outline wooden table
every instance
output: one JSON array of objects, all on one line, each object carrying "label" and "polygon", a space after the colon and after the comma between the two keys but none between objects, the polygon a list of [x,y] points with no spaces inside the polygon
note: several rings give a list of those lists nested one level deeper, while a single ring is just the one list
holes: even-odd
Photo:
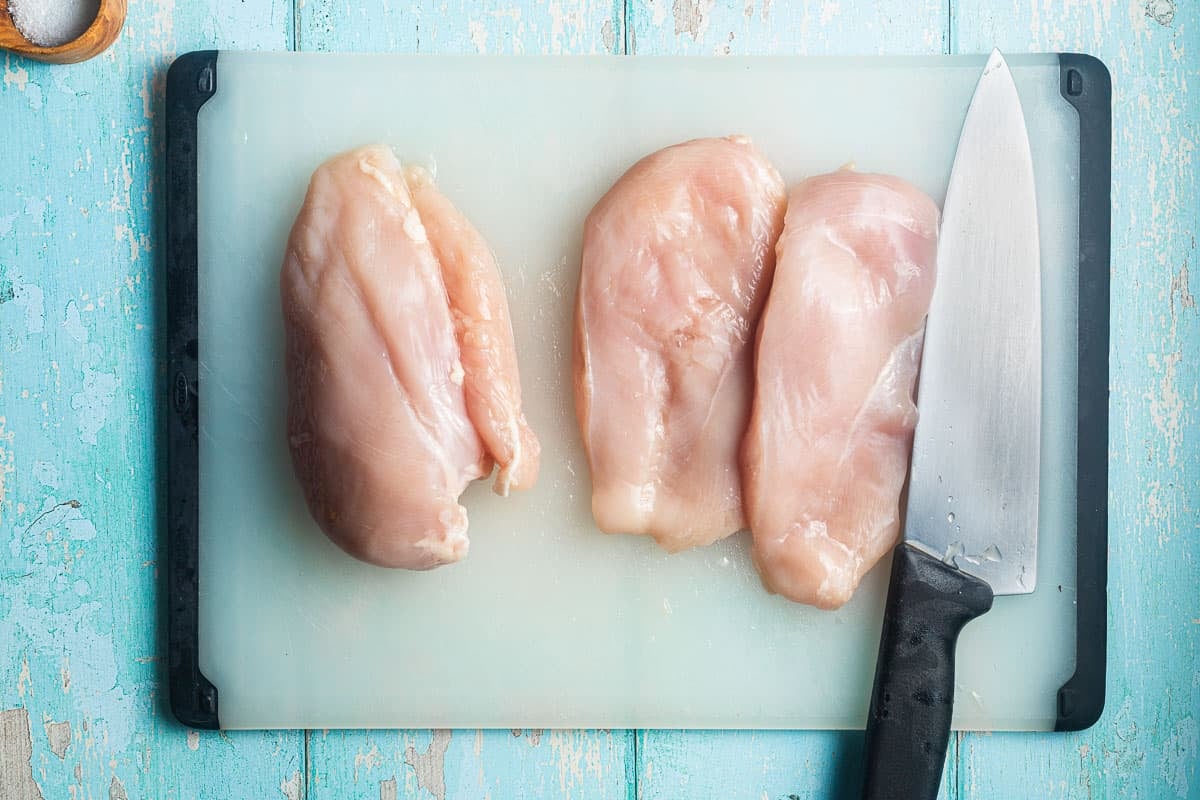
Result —
[{"label": "wooden table", "polygon": [[1200,221],[1200,8],[1194,0],[1004,0],[656,0],[485,0],[134,0],[123,37],[111,51],[84,66],[53,67],[5,56],[0,91],[0,800],[39,798],[640,798],[819,798],[855,796],[862,747],[859,733],[607,731],[299,731],[203,734],[179,727],[163,710],[163,588],[159,579],[162,447],[156,442],[162,374],[162,110],[164,70],[176,53],[203,48],[586,53],[946,53],[1078,49],[1102,56],[1114,77],[1113,305],[1112,309],[1110,669],[1108,709],[1094,729],[1075,735],[961,734],[951,742],[944,798],[1200,797],[1200,318],[1189,279]]}]

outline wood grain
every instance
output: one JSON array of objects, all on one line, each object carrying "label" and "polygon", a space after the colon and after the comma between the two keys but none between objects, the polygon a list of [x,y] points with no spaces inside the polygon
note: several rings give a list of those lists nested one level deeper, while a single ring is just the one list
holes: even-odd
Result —
[{"label": "wood grain", "polygon": [[[25,765],[44,798],[154,798],[271,797],[303,769],[303,733],[199,734],[175,724],[165,706],[159,540],[158,431],[161,291],[158,213],[161,207],[162,89],[166,66],[179,50],[216,45],[288,47],[291,5],[231,1],[175,3],[163,1],[132,3],[123,37],[101,57],[67,68],[0,53],[0,362],[0,709],[28,718]],[[0,731],[0,750],[12,754],[13,726]]]},{"label": "wood grain", "polygon": [[1030,0],[879,0],[870,4],[831,0],[484,0],[276,0],[271,2],[143,0],[131,4],[124,34],[102,58],[65,70],[4,54],[0,98],[5,158],[0,159],[0,756],[1,798],[60,797],[419,797],[822,798],[855,796],[862,740],[858,733],[427,731],[199,734],[173,724],[161,699],[156,470],[162,465],[155,438],[160,357],[159,234],[162,76],[175,53],[200,48],[388,49],[425,52],[843,53],[1082,49],[1101,55],[1113,71],[1115,86],[1109,707],[1097,727],[1078,735],[963,735],[952,747],[942,794],[945,798],[1199,797],[1200,697],[1200,315],[1195,302],[1195,221],[1200,218],[1197,166],[1200,7],[1170,0],[1102,0],[1058,5]]},{"label": "wood grain", "polygon": [[1081,50],[1100,56],[1112,71],[1114,136],[1110,401],[1110,533],[1108,693],[1106,711],[1096,727],[1078,734],[1034,737],[969,734],[961,738],[957,798],[1131,797],[1200,798],[1200,587],[1200,321],[1189,273],[1196,260],[1196,229],[1200,214],[1200,176],[1194,151],[1200,139],[1200,52],[1195,46],[1200,10],[1196,3],[1130,1],[1079,4],[1073,13],[1051,13],[1040,3],[957,0],[951,44],[956,52],[979,52],[995,45],[1007,50]]},{"label": "wood grain", "polygon": [[299,49],[306,51],[376,51],[422,53],[622,53],[624,44],[622,0],[554,0],[550,2],[517,2],[513,0],[420,0],[400,3],[393,0],[304,0],[298,4]]}]

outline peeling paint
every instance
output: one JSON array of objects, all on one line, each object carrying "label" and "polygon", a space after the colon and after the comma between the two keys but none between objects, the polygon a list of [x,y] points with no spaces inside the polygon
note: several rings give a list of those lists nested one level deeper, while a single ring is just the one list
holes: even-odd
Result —
[{"label": "peeling paint", "polygon": [[[21,65],[21,61],[20,57],[15,57],[10,53],[5,53],[5,66],[3,82],[7,86],[11,86],[16,87],[17,91],[24,92],[28,83],[28,73]],[[14,62],[16,65],[14,69]]]},{"label": "peeling paint", "polygon": [[611,19],[606,19],[602,22],[601,29],[601,36],[605,52],[616,53],[616,38],[614,26]]},{"label": "peeling paint", "polygon": [[188,730],[186,736],[186,743],[189,750],[196,751],[199,749],[200,741],[200,736],[198,731],[194,730]]},{"label": "peeling paint", "polygon": [[53,462],[47,461],[36,461],[33,465],[32,473],[34,478],[41,486],[52,489],[58,489],[60,485],[59,471],[57,466]]},{"label": "peeling paint", "polygon": [[379,794],[380,800],[397,800],[398,794],[397,779],[394,777],[381,781]]},{"label": "peeling paint", "polygon": [[715,0],[674,0],[672,11],[674,19],[674,32],[677,36],[686,32],[695,41],[700,41],[708,27],[710,15],[715,4]]},{"label": "peeling paint", "polygon": [[86,343],[88,340],[88,333],[86,328],[83,324],[77,303],[73,300],[67,304],[62,325],[68,335],[78,343]]},{"label": "peeling paint", "polygon": [[1192,796],[1190,790],[1197,769],[1198,753],[1200,749],[1200,727],[1192,716],[1177,721],[1174,729],[1163,744],[1160,770],[1179,798],[1186,799]]},{"label": "peeling paint", "polygon": [[10,443],[13,435],[7,431],[7,418],[0,415],[0,520],[4,517],[4,507],[7,500],[7,476],[15,472],[15,460]]},{"label": "peeling paint", "polygon": [[119,380],[114,373],[95,370],[86,366],[83,370],[83,388],[71,396],[71,408],[77,412],[77,426],[80,440],[87,444],[95,445],[98,441],[97,436],[107,421],[109,409],[114,399]]},{"label": "peeling paint", "polygon": [[1172,319],[1172,338],[1174,338],[1179,314],[1186,310],[1194,310],[1196,306],[1196,301],[1190,290],[1189,279],[1189,265],[1186,260],[1181,266],[1177,274],[1172,278],[1169,293],[1169,306]]},{"label": "peeling paint", "polygon": [[366,753],[360,751],[354,755],[354,780],[357,784],[360,776],[360,768],[364,768],[369,771],[383,764],[384,758],[380,753],[377,746],[373,745]]},{"label": "peeling paint", "polygon": [[3,791],[3,800],[44,800],[40,789],[34,780],[31,762],[32,756],[32,742],[28,714],[25,708],[17,708],[0,711],[0,787]]},{"label": "peeling paint", "polygon": [[303,787],[302,773],[298,769],[289,777],[280,782],[280,790],[283,794],[286,800],[301,800],[301,795]]},{"label": "peeling paint", "polygon": [[405,762],[413,768],[419,788],[424,788],[438,800],[446,800],[446,789],[444,769],[444,758],[452,736],[451,730],[440,729],[434,731],[428,748],[424,753],[417,753],[412,745],[407,746],[405,753]]},{"label": "peeling paint", "polygon": [[71,743],[71,726],[69,721],[57,722],[47,721],[44,727],[50,751],[60,759],[65,759],[65,754]]},{"label": "peeling paint", "polygon": [[[978,772],[961,773],[957,790],[965,797],[1006,796],[996,788],[1028,768],[1028,795],[1091,797],[1121,796],[1162,798],[1197,794],[1194,720],[1179,710],[1194,706],[1200,672],[1179,674],[1180,665],[1194,663],[1199,619],[1189,593],[1177,592],[1179,576],[1195,576],[1190,525],[1196,512],[1196,314],[1180,249],[1195,214],[1195,4],[1140,0],[1053,3],[1042,0],[950,4],[960,12],[952,40],[939,26],[945,14],[918,23],[926,5],[883,1],[835,6],[819,0],[775,4],[771,26],[761,25],[770,1],[728,0],[710,13],[699,49],[664,22],[674,0],[627,4],[631,27],[623,32],[609,4],[558,0],[554,13],[508,0],[480,4],[372,2],[374,13],[396,24],[351,20],[355,3],[307,0],[293,4],[133,2],[123,43],[89,67],[47,68],[4,55],[2,108],[46,150],[0,167],[0,178],[25,191],[41,191],[65,158],[53,152],[73,145],[73,114],[86,115],[99,190],[74,174],[79,240],[69,225],[46,225],[38,208],[0,203],[0,256],[27,273],[0,281],[0,353],[10,394],[0,400],[20,450],[0,440],[0,484],[13,464],[2,521],[5,578],[0,587],[0,664],[13,705],[30,699],[33,717],[93,721],[69,752],[87,763],[80,788],[70,784],[72,762],[59,764],[38,736],[39,779],[49,797],[103,797],[126,800],[125,787],[103,767],[120,768],[134,797],[218,795],[244,780],[246,796],[267,797],[295,764],[297,740],[251,734],[215,739],[177,773],[178,729],[153,725],[144,718],[156,670],[131,660],[150,651],[138,593],[126,598],[87,571],[100,602],[62,610],[75,579],[58,573],[84,570],[111,551],[93,545],[83,560],[64,559],[64,523],[54,519],[55,544],[17,541],[30,518],[65,496],[94,501],[93,482],[124,499],[143,484],[118,479],[124,469],[144,471],[147,464],[120,448],[124,463],[100,456],[105,448],[81,448],[66,401],[76,389],[80,367],[114,368],[75,350],[61,313],[72,290],[145,250],[154,239],[147,195],[155,144],[137,125],[161,107],[163,67],[176,50],[200,46],[280,47],[296,14],[296,39],[332,50],[362,47],[371,28],[389,37],[414,18],[422,51],[471,50],[464,8],[481,15],[491,50],[618,48],[641,33],[644,51],[723,49],[726,32],[736,32],[739,51],[814,52],[960,48],[978,53],[993,42],[1011,50],[1083,49],[1103,56],[1114,73],[1113,495],[1114,547],[1112,594],[1114,663],[1109,714],[1088,733],[1029,745],[981,746]],[[722,796],[737,793],[733,782],[782,769],[768,735],[726,740],[664,735],[658,771],[646,755],[645,796]],[[483,797],[519,770],[534,795],[623,797],[622,775],[609,773],[600,787],[570,782],[588,770],[585,746],[567,736],[553,753],[526,753],[523,742],[476,732],[480,789],[461,786],[452,768],[446,794]],[[314,767],[315,794],[372,795],[378,772],[363,787],[348,788],[355,739],[348,735]],[[96,511],[108,545],[141,561],[143,507]],[[145,366],[112,314],[89,317],[78,302],[93,344]],[[124,448],[141,430],[121,419],[125,398],[143,398],[147,386],[121,366],[121,394],[105,427]],[[123,202],[121,160],[125,143],[131,144],[132,207],[115,220],[105,208],[112,190]],[[1164,354],[1181,353],[1169,385],[1184,405],[1176,435],[1169,416],[1152,419],[1148,409],[1169,411]],[[152,291],[130,288],[128,301],[152,333]],[[98,92],[90,74],[118,74],[129,78],[125,93]],[[825,740],[805,733],[804,773],[818,769]],[[687,788],[663,783],[672,762],[696,766]],[[1157,593],[1135,579],[1157,562],[1170,581]],[[71,652],[72,695],[60,696],[58,669],[64,652]],[[57,374],[45,359],[60,361],[69,376],[66,396],[58,397]],[[72,104],[62,133],[41,126],[64,111],[64,101]],[[402,743],[383,746],[387,767],[406,751]],[[408,770],[396,794],[421,796]],[[94,538],[95,526],[82,516],[71,524]],[[1168,469],[1169,443],[1177,437],[1176,464]],[[59,464],[55,474],[36,466],[35,458]],[[332,769],[342,783],[319,784]],[[1146,352],[1159,353],[1157,367],[1148,367]],[[1146,531],[1131,523],[1153,514]],[[797,797],[824,796],[798,787]],[[91,667],[77,653],[96,653]],[[787,751],[798,740],[779,735]],[[569,789],[553,789],[565,773]],[[97,635],[116,624],[115,638]],[[37,102],[50,111],[30,116]],[[1117,708],[1131,694],[1132,709]]]},{"label": "peeling paint", "polygon": [[28,660],[23,655],[18,680],[18,694],[20,698],[24,699],[27,693],[32,698],[34,694]]},{"label": "peeling paint", "polygon": [[1150,419],[1166,445],[1166,465],[1172,468],[1178,466],[1178,455],[1183,443],[1183,426],[1184,402],[1178,388],[1178,369],[1182,359],[1182,353],[1177,351],[1161,355],[1152,353],[1147,356],[1148,365],[1158,377],[1158,393],[1148,395]]},{"label": "peeling paint", "polygon": [[1174,0],[1148,0],[1145,7],[1145,15],[1159,24],[1163,26],[1170,26],[1175,16],[1176,8]]},{"label": "peeling paint", "polygon": [[41,287],[30,283],[13,281],[13,298],[10,302],[13,307],[19,310],[23,319],[25,336],[31,336],[43,332],[45,325],[44,293]]},{"label": "peeling paint", "polygon": [[[280,3],[222,3],[212,9],[165,0],[129,3],[128,21],[116,46],[87,64],[63,69],[0,53],[0,152],[0,366],[6,391],[0,399],[0,484],[0,667],[0,708],[24,706],[32,723],[32,777],[27,746],[21,741],[20,775],[12,771],[9,714],[0,719],[0,799],[50,798],[274,797],[280,779],[302,765],[302,734],[266,732],[210,740],[194,754],[177,726],[163,725],[163,666],[136,661],[157,649],[158,611],[153,570],[138,566],[155,555],[159,500],[154,495],[156,346],[161,279],[150,258],[161,234],[163,122],[144,119],[163,107],[162,85],[178,32],[181,48],[277,46],[292,15],[291,0]],[[101,426],[82,417],[107,415]]]},{"label": "peeling paint", "polygon": [[587,777],[602,779],[602,752],[605,734],[590,736],[585,731],[553,730],[548,733],[552,755],[556,758],[560,794],[564,796],[572,796],[576,788],[583,785]]},{"label": "peeling paint", "polygon": [[477,52],[482,54],[487,52],[488,31],[486,27],[482,22],[475,20],[468,20],[468,27],[471,41]]}]

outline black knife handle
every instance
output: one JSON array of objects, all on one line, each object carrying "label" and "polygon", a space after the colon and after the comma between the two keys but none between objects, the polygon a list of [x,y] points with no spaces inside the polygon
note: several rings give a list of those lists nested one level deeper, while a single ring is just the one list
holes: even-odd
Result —
[{"label": "black knife handle", "polygon": [[994,596],[989,585],[903,542],[895,551],[866,733],[866,764],[863,800],[935,800],[938,794],[950,730],[954,693],[954,660],[957,638],[964,624],[990,610]]}]

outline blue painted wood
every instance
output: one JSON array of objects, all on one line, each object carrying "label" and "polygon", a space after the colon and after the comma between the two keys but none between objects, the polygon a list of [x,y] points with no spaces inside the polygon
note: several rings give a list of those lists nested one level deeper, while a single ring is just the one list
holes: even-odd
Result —
[{"label": "blue painted wood", "polygon": [[900,54],[937,54],[947,51],[947,8],[945,0],[878,0],[870,3],[823,0],[628,0],[629,52],[640,54],[812,54],[865,55],[879,53]]},{"label": "blue painted wood", "polygon": [[956,52],[984,51],[995,45],[1008,50],[1083,50],[1100,56],[1112,70],[1114,115],[1111,364],[1109,671],[1107,708],[1100,722],[1087,732],[1062,736],[966,735],[960,744],[959,796],[965,798],[1128,797],[1200,799],[1200,558],[1200,320],[1189,272],[1196,262],[1196,229],[1200,214],[1200,174],[1195,153],[1200,137],[1200,52],[1196,47],[1200,5],[1162,0],[1080,4],[1071,13],[1049,12],[1039,3],[956,0],[951,44]]},{"label": "blue painted wood", "polygon": [[623,10],[619,0],[574,0],[570,2],[520,2],[516,0],[421,0],[414,2],[394,2],[390,0],[302,0],[298,5],[299,49],[307,51],[367,51],[453,53],[621,53],[624,45]]},{"label": "blue painted wood", "polygon": [[1115,90],[1111,647],[1110,707],[1096,728],[1079,735],[963,735],[952,749],[943,796],[956,798],[1092,796],[1199,797],[1200,562],[1195,553],[1200,530],[1200,322],[1189,274],[1195,255],[1200,57],[1194,44],[1200,13],[1195,4],[1160,0],[1055,5],[977,0],[857,3],[811,0],[450,1],[332,0],[141,2],[131,5],[129,26],[118,47],[93,63],[61,69],[4,56],[0,105],[0,570],[0,797],[188,797],[630,797],[815,798],[853,796],[862,743],[847,733],[646,732],[360,732],[202,734],[187,732],[167,719],[160,692],[154,425],[159,303],[156,215],[162,69],[175,52],[203,47],[418,50],[423,52],[860,53],[1080,48],[1099,53],[1113,67]]},{"label": "blue painted wood", "polygon": [[303,738],[300,733],[198,734],[176,725],[165,710],[160,601],[155,387],[159,371],[160,260],[157,212],[161,203],[162,89],[165,65],[178,50],[205,46],[288,47],[291,35],[291,6],[216,0],[197,3],[133,3],[123,36],[113,49],[90,63],[60,68],[0,55],[0,375],[0,709],[4,709],[0,754],[0,797],[217,797],[236,785],[245,796],[269,797],[302,784]]},{"label": "blue painted wood", "polygon": [[313,731],[309,743],[308,797],[318,800],[340,800],[431,796],[440,800],[517,800],[551,798],[633,800],[633,731],[458,730],[454,731]]}]

